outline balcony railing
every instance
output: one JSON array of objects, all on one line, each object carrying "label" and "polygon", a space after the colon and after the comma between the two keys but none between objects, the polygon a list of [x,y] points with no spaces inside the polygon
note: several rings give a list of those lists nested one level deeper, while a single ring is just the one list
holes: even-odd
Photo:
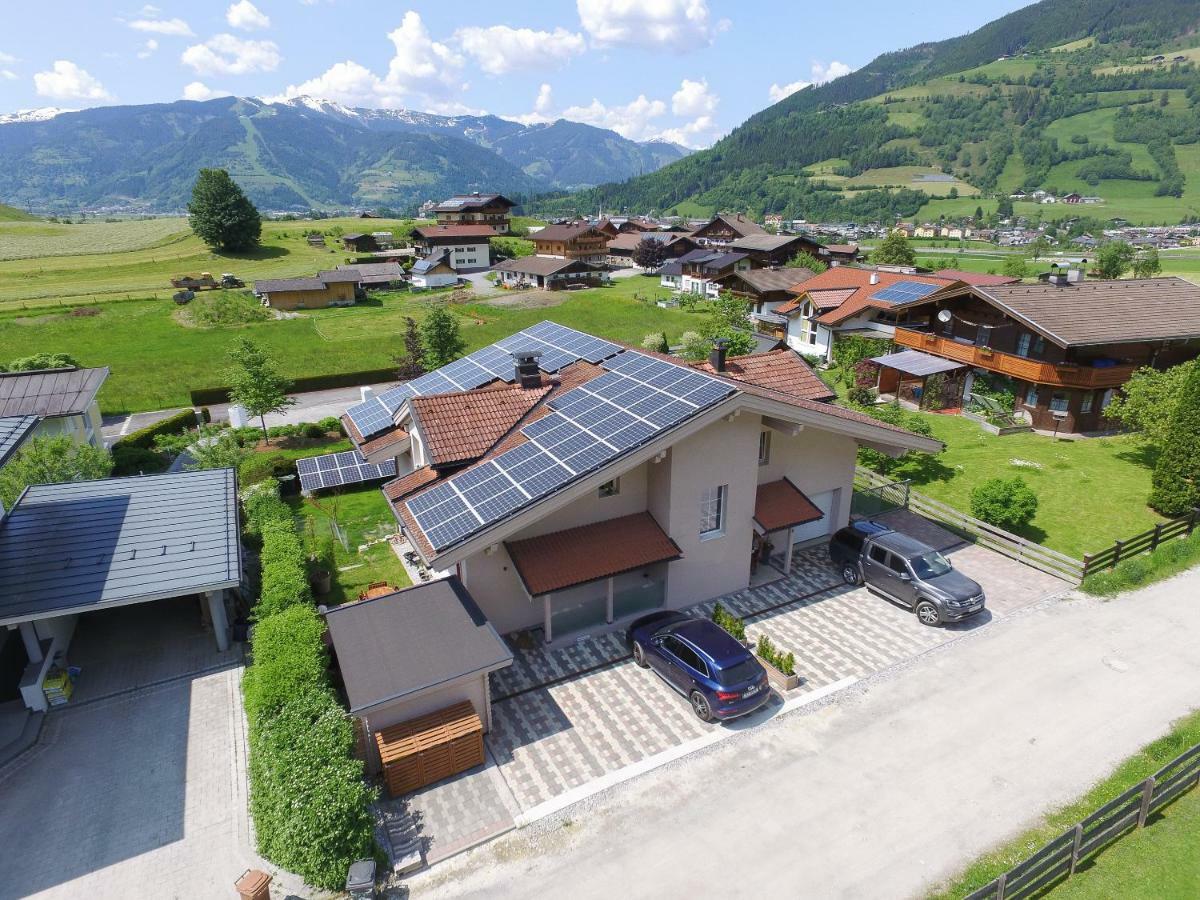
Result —
[{"label": "balcony railing", "polygon": [[896,344],[926,352],[972,366],[1004,374],[1022,380],[1046,385],[1081,388],[1104,388],[1120,386],[1127,381],[1136,367],[1129,365],[1095,367],[1049,363],[956,341],[933,333],[896,326],[894,339]]}]

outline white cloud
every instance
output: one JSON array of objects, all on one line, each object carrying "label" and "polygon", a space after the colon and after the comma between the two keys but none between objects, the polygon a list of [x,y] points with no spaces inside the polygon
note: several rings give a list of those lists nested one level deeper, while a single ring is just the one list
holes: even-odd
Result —
[{"label": "white cloud", "polygon": [[551,84],[543,83],[540,86],[537,97],[535,98],[534,109],[535,113],[547,114],[553,109],[553,96]]},{"label": "white cloud", "polygon": [[783,85],[774,82],[769,88],[768,92],[770,100],[774,103],[778,102],[798,91],[811,86],[813,82],[807,81],[796,81]]},{"label": "white cloud", "polygon": [[34,75],[35,88],[38,95],[58,99],[83,100],[108,100],[112,97],[98,80],[73,62],[66,60],[59,60],[54,62],[52,70],[40,72]]},{"label": "white cloud", "polygon": [[212,89],[202,82],[197,81],[187,84],[184,88],[182,94],[183,99],[195,101],[203,101],[225,96],[230,96],[229,92],[217,89]]},{"label": "white cloud", "polygon": [[263,13],[249,0],[240,0],[230,6],[226,13],[226,20],[231,27],[248,31],[270,27],[270,18]]},{"label": "white cloud", "polygon": [[625,105],[608,106],[595,99],[587,106],[572,106],[562,111],[562,118],[613,130],[629,139],[637,141],[645,140],[657,135],[657,130],[650,120],[662,117],[667,111],[666,103],[661,100],[649,100],[644,94]]},{"label": "white cloud", "polygon": [[405,13],[401,25],[387,35],[396,49],[385,80],[389,90],[399,93],[414,93],[445,100],[467,87],[461,80],[462,58],[446,45],[432,40],[418,13],[411,10]]},{"label": "white cloud", "polygon": [[819,61],[814,61],[811,66],[811,80],[800,80],[782,85],[774,83],[769,87],[768,92],[769,99],[774,103],[781,101],[792,94],[811,86],[822,84],[850,73],[854,70],[845,63],[834,61],[827,66]]},{"label": "white cloud", "polygon": [[582,28],[590,35],[594,44],[601,47],[628,45],[659,47],[682,52],[711,44],[717,33],[730,27],[728,20],[712,21],[707,0],[576,0]]},{"label": "white cloud", "polygon": [[143,59],[147,58],[153,54],[158,49],[159,45],[157,39],[148,39],[145,43],[142,50],[137,53],[138,58]]},{"label": "white cloud", "polygon": [[345,61],[334,65],[321,75],[297,85],[289,86],[280,97],[265,98],[274,101],[303,96],[331,100],[349,106],[364,106],[385,105],[386,91],[382,79],[362,65],[352,61]]},{"label": "white cloud", "polygon": [[18,61],[17,57],[5,52],[0,51],[0,64],[12,64]]},{"label": "white cloud", "polygon": [[488,27],[466,27],[455,32],[455,37],[464,52],[473,58],[484,72],[494,75],[501,75],[514,70],[559,66],[587,50],[583,35],[558,27],[551,32],[497,25]]},{"label": "white cloud", "polygon": [[217,34],[205,43],[189,46],[181,56],[181,61],[199,74],[238,75],[261,71],[272,71],[277,68],[281,59],[278,46],[272,41],[243,40],[229,34]]},{"label": "white cloud", "polygon": [[703,115],[682,126],[664,129],[653,137],[683,145],[691,149],[699,149],[709,146],[722,136],[722,131],[711,116]]},{"label": "white cloud", "polygon": [[16,80],[18,77],[16,73],[11,70],[5,69],[0,70],[0,78],[4,78],[6,80]]},{"label": "white cloud", "polygon": [[[151,18],[144,18],[127,22],[128,26],[134,30],[168,36],[193,36],[194,32],[185,20],[178,18],[165,19]],[[143,8],[143,15],[146,9],[152,9],[152,7]]]},{"label": "white cloud", "polygon": [[714,113],[720,98],[710,90],[706,79],[695,81],[684,79],[679,89],[672,95],[672,111],[675,115],[690,118],[709,116]]}]

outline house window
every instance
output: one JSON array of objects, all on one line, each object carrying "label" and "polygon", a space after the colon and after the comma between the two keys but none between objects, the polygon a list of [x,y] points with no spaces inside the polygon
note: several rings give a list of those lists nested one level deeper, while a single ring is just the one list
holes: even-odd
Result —
[{"label": "house window", "polygon": [[1026,406],[1036,407],[1038,404],[1038,389],[1036,385],[1030,385],[1026,393],[1024,402]]},{"label": "house window", "polygon": [[1037,335],[1033,340],[1032,353],[1035,356],[1041,356],[1044,351],[1045,343],[1044,339],[1041,335]]},{"label": "house window", "polygon": [[615,478],[601,485],[598,490],[598,494],[600,498],[604,498],[616,496],[620,493],[620,483],[619,478]]},{"label": "house window", "polygon": [[724,532],[726,499],[728,488],[727,484],[703,490],[700,500],[700,522],[699,533],[701,538],[708,538],[720,536]]},{"label": "house window", "polygon": [[1050,410],[1053,412],[1068,412],[1069,400],[1068,395],[1064,392],[1053,392],[1050,403]]},{"label": "house window", "polygon": [[1092,411],[1094,399],[1094,392],[1088,392],[1083,395],[1080,410],[1081,414],[1086,414]]},{"label": "house window", "polygon": [[992,331],[992,326],[986,325],[980,325],[977,332],[976,341],[976,346],[986,347],[990,346],[990,342]]},{"label": "house window", "polygon": [[1031,333],[1025,332],[1019,336],[1016,349],[1017,355],[1028,358],[1032,337]]},{"label": "house window", "polygon": [[1100,404],[1100,408],[1103,413],[1111,402],[1114,396],[1114,392],[1111,388],[1104,391]]},{"label": "house window", "polygon": [[759,465],[765,465],[769,463],[771,438],[771,432],[763,429],[760,433],[758,452],[758,461]]}]

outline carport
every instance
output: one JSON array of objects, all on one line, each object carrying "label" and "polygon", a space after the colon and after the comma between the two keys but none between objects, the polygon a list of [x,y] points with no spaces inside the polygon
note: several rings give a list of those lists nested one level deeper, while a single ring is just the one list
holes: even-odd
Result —
[{"label": "carport", "polygon": [[20,679],[20,695],[29,709],[44,710],[48,706],[42,685],[50,670],[67,666],[67,651],[81,614],[187,596],[203,595],[218,649],[227,650],[230,638],[225,592],[240,584],[241,562],[235,472],[231,469],[30,486],[0,521],[0,625],[19,630],[28,663]]},{"label": "carport", "polygon": [[[877,390],[880,395],[891,395],[920,406],[927,388],[927,379],[934,375],[946,376],[949,382],[941,388],[941,396],[935,398],[935,408],[960,404],[963,384],[956,376],[967,368],[964,364],[916,350],[909,349],[870,359],[880,367],[877,383]],[[955,377],[950,380],[950,373],[955,373]]]}]

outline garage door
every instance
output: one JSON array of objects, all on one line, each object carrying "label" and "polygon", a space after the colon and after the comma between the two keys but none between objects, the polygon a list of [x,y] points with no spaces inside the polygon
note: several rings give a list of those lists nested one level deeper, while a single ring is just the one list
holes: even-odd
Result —
[{"label": "garage door", "polygon": [[830,533],[833,529],[834,522],[832,512],[837,491],[833,490],[817,494],[813,494],[808,497],[823,514],[822,518],[812,522],[796,526],[792,530],[792,537],[793,543],[799,543],[822,537]]}]

